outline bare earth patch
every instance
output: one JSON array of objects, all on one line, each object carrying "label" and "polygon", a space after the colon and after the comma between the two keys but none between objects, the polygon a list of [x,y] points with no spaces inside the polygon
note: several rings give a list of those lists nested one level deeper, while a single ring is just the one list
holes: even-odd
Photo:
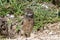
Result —
[{"label": "bare earth patch", "polygon": [[[37,33],[33,33],[35,32],[31,33],[31,37],[27,38],[21,37],[19,36],[15,39],[5,39],[8,40],[60,40],[60,22],[56,23],[50,24],[52,23],[47,24],[44,28],[44,30],[36,32]],[[2,38],[1,40],[3,40]]]}]

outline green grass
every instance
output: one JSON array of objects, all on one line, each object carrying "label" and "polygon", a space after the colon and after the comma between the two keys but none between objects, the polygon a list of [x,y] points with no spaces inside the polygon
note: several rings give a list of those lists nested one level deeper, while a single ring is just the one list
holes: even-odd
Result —
[{"label": "green grass", "polygon": [[[6,0],[0,0],[0,16],[4,15],[4,16],[10,12],[11,10],[13,12],[16,17],[18,17],[20,15],[24,14],[24,10],[23,12],[24,8],[30,7],[28,8],[31,8],[34,12],[34,23],[35,21],[34,26],[35,31],[36,30],[40,28],[41,27],[45,27],[43,26],[47,23],[52,23],[60,21],[60,18],[57,17],[57,13],[55,13],[56,11],[57,10],[52,8],[52,10],[50,9],[47,10],[43,9],[42,8],[39,2],[40,0],[36,0],[38,1],[34,0],[31,2],[30,2],[26,0],[25,1],[21,0],[20,1],[16,0],[10,0],[10,2],[8,4]],[[41,1],[48,2],[50,1],[48,0],[41,0]],[[19,19],[17,19],[18,20],[19,22]],[[33,1],[34,1],[34,2],[33,3]],[[20,21],[21,21],[22,20],[20,20]]]}]

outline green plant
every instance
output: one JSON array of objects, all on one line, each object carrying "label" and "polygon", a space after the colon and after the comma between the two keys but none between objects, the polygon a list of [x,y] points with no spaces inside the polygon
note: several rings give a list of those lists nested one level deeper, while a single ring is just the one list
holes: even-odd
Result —
[{"label": "green plant", "polygon": [[[60,21],[60,18],[57,17],[57,13],[55,13],[55,10],[57,10],[52,8],[52,9],[53,10],[49,9],[46,10],[42,8],[39,2],[51,2],[48,0],[34,0],[31,2],[30,2],[26,0],[9,0],[9,2],[6,1],[8,0],[0,0],[0,16],[4,15],[4,16],[10,12],[11,10],[13,12],[16,17],[20,16],[20,15],[24,14],[23,10],[28,7],[32,9],[34,12],[34,23],[35,21],[34,28],[36,30],[40,28],[41,27],[45,27],[43,26],[47,23],[53,23],[59,21]],[[18,18],[16,19],[19,21],[20,21],[22,20]],[[50,10],[50,11],[49,12],[49,10]],[[17,27],[17,29],[18,29],[18,28]]]},{"label": "green plant", "polygon": [[[42,28],[40,27],[44,27],[45,24],[57,22],[59,21],[59,18],[57,17],[57,13],[55,13],[56,11],[57,10],[52,8],[52,9],[53,10],[49,9],[44,10],[46,9],[42,9],[41,4],[40,6],[37,2],[35,5],[29,7],[34,11],[34,19],[35,23],[34,28],[36,30]],[[50,10],[50,11],[49,12],[49,10]]]}]

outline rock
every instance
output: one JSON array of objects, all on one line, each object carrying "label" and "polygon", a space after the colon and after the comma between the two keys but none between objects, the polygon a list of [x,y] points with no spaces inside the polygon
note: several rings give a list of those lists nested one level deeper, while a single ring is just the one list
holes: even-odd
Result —
[{"label": "rock", "polygon": [[11,19],[13,19],[15,16],[13,14],[9,15],[11,14],[7,14],[6,16]]},{"label": "rock", "polygon": [[48,33],[51,35],[55,33],[52,31]]},{"label": "rock", "polygon": [[46,5],[44,4],[41,6],[47,9],[50,8]]}]

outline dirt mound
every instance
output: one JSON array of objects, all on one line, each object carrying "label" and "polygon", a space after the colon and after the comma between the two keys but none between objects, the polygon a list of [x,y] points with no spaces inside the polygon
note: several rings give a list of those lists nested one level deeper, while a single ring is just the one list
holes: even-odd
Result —
[{"label": "dirt mound", "polygon": [[51,24],[51,23],[45,25],[45,26],[44,30],[31,33],[31,37],[28,38],[20,37],[20,35],[15,39],[5,39],[8,40],[60,40],[60,22],[56,23]]}]

